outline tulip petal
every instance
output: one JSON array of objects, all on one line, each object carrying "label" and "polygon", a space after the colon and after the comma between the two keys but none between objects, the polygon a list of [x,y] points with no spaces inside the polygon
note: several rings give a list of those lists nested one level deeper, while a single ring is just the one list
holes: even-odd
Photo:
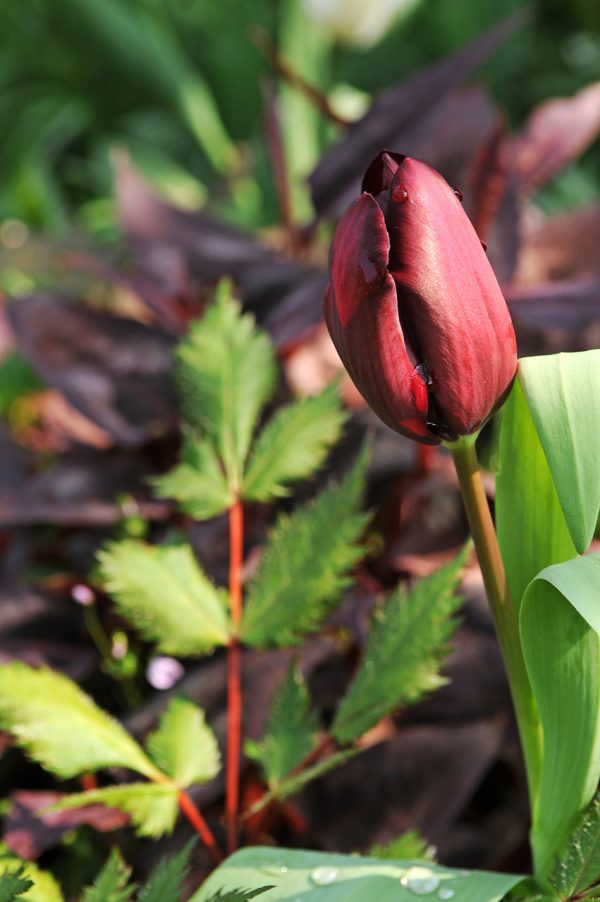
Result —
[{"label": "tulip petal", "polygon": [[371,194],[363,194],[349,208],[339,222],[331,249],[330,281],[325,297],[325,318],[335,346],[355,385],[379,417],[393,429],[412,438],[433,444],[439,441],[425,426],[428,401],[426,384],[409,355],[400,325],[396,292],[393,280],[387,269],[390,245],[383,214]]},{"label": "tulip petal", "polygon": [[430,418],[435,423],[429,427],[448,439],[476,432],[508,392],[516,370],[516,343],[511,318],[497,281],[476,233],[453,190],[438,172],[420,161],[405,157],[399,165],[391,182],[386,210],[386,222],[390,240],[389,268],[396,283],[400,322],[405,335],[414,346],[417,359],[424,364],[429,375]]}]

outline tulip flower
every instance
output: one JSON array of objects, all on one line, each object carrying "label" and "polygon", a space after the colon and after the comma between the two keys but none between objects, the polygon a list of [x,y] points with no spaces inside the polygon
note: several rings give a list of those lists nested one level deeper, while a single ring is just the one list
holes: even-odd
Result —
[{"label": "tulip flower", "polygon": [[378,416],[394,430],[424,443],[454,442],[460,437],[476,433],[508,394],[517,366],[515,335],[507,306],[479,238],[463,209],[461,193],[451,188],[439,173],[424,163],[396,153],[382,152],[373,162],[366,173],[361,196],[345,211],[336,230],[330,254],[330,279],[325,298],[325,317],[334,344],[355,385]]}]

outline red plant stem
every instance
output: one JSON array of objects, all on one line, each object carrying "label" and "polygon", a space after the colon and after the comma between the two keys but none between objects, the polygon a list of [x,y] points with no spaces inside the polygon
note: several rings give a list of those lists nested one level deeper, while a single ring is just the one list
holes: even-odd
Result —
[{"label": "red plant stem", "polygon": [[230,539],[230,558],[229,587],[233,635],[228,648],[228,733],[226,763],[226,821],[227,847],[230,854],[237,849],[239,798],[241,736],[242,710],[241,675],[241,648],[239,643],[238,634],[242,616],[242,582],[241,578],[243,558],[243,505],[239,499],[230,510],[229,517]]},{"label": "red plant stem", "polygon": [[223,856],[218,847],[212,832],[208,826],[201,813],[191,798],[186,792],[181,791],[178,800],[179,808],[194,828],[211,855],[215,864],[219,864],[223,860]]}]

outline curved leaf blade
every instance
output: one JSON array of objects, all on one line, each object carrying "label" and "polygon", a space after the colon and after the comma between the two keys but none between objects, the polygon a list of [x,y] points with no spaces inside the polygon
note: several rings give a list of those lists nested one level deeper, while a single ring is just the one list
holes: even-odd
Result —
[{"label": "curved leaf blade", "polygon": [[179,787],[186,788],[193,784],[206,782],[218,774],[221,765],[219,748],[213,732],[206,723],[204,712],[193,703],[183,698],[173,698],[161,718],[159,727],[147,737],[146,745],[147,751],[163,772],[169,775]]},{"label": "curved leaf blade", "polygon": [[102,804],[110,808],[116,808],[130,815],[132,824],[138,836],[157,838],[172,831],[177,817],[179,791],[175,784],[137,783],[105,787],[66,796],[47,810],[51,812],[65,811],[90,805]]},{"label": "curved leaf blade", "polygon": [[65,676],[46,668],[35,669],[20,662],[13,662],[0,666],[0,728],[7,730],[34,760],[61,778],[70,778],[85,772],[116,766],[125,767],[151,778],[157,775],[157,770],[141,748],[119,723],[102,710],[78,686]]}]

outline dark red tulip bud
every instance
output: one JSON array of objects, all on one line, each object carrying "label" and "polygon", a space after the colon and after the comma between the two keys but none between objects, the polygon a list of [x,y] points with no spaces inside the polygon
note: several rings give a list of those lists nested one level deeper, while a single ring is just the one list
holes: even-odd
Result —
[{"label": "dark red tulip bud", "polygon": [[349,207],[338,224],[330,255],[330,280],[325,298],[325,318],[335,346],[356,386],[379,417],[393,429],[419,441],[434,444],[477,432],[506,396],[515,375],[517,365],[515,335],[505,300],[477,235],[461,204],[462,194],[449,186],[440,174],[423,162],[385,151],[374,160],[364,178],[362,195]]}]

